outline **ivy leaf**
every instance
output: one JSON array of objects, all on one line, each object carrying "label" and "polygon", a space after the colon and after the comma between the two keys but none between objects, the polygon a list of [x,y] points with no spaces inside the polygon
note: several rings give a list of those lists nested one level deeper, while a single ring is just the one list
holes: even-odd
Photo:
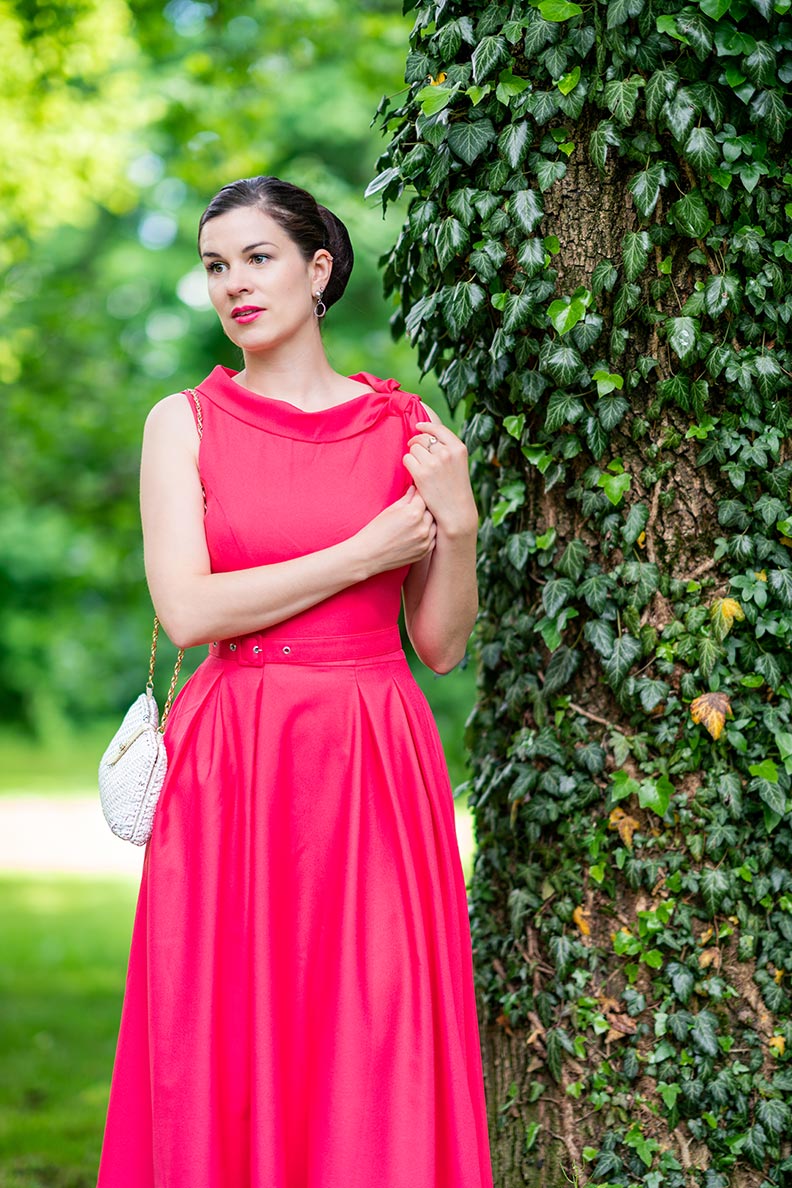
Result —
[{"label": "ivy leaf", "polygon": [[755,373],[758,387],[763,400],[768,400],[773,396],[783,374],[781,367],[775,358],[769,353],[757,355],[753,362],[753,369]]},{"label": "ivy leaf", "polygon": [[594,614],[601,615],[605,609],[612,586],[612,581],[608,576],[602,573],[592,575],[583,581],[578,592],[580,598],[584,600]]},{"label": "ivy leaf", "polygon": [[615,641],[615,633],[610,623],[602,619],[595,619],[587,622],[584,628],[584,635],[586,639],[604,659],[608,659],[613,653]]},{"label": "ivy leaf", "polygon": [[533,188],[515,192],[509,200],[509,211],[514,220],[523,232],[530,234],[543,217],[544,212],[542,199]]},{"label": "ivy leaf", "polygon": [[672,67],[658,70],[653,73],[646,83],[645,101],[647,118],[653,122],[658,118],[666,101],[673,97],[679,82],[678,72]]},{"label": "ivy leaf", "polygon": [[665,816],[674,790],[673,786],[666,776],[662,776],[657,780],[643,780],[640,785],[638,796],[640,807],[651,809],[661,817]]},{"label": "ivy leaf", "polygon": [[728,12],[731,4],[731,0],[699,0],[700,6],[703,12],[712,19],[717,22]]},{"label": "ivy leaf", "polygon": [[558,342],[554,342],[543,358],[544,365],[551,377],[559,387],[566,387],[579,379],[584,372],[584,367],[581,357],[573,347]]},{"label": "ivy leaf", "polygon": [[603,488],[608,499],[616,507],[629,489],[631,484],[631,477],[628,473],[622,472],[617,473],[607,473],[601,474],[596,485]]},{"label": "ivy leaf", "polygon": [[555,618],[560,610],[575,593],[575,585],[573,581],[566,577],[550,579],[542,589],[542,603],[548,617]]},{"label": "ivy leaf", "polygon": [[695,358],[697,353],[697,325],[695,320],[689,317],[682,317],[670,318],[666,321],[668,343],[683,363]]},{"label": "ivy leaf", "polygon": [[732,597],[715,599],[710,609],[710,616],[714,637],[720,642],[727,636],[734,622],[745,620],[745,615],[740,602]]},{"label": "ivy leaf", "polygon": [[543,19],[550,22],[563,22],[581,14],[583,10],[578,4],[561,0],[542,0],[538,5],[539,11]]},{"label": "ivy leaf", "polygon": [[547,311],[553,326],[560,335],[564,335],[576,325],[586,314],[586,305],[584,301],[566,296],[552,302]]},{"label": "ivy leaf", "polygon": [[724,692],[717,691],[703,694],[693,700],[690,707],[690,714],[694,724],[703,724],[713,739],[717,741],[721,736],[727,716],[733,716],[728,696]]},{"label": "ivy leaf", "polygon": [[574,581],[578,580],[584,568],[588,555],[588,549],[585,543],[578,539],[572,539],[567,545],[556,567],[559,572]]},{"label": "ivy leaf", "polygon": [[665,700],[671,688],[666,681],[658,679],[642,679],[638,684],[640,701],[643,709],[649,713]]},{"label": "ivy leaf", "polygon": [[596,264],[591,277],[591,288],[594,295],[598,295],[604,291],[612,291],[618,277],[618,271],[611,261],[606,259],[602,259]]},{"label": "ivy leaf", "polygon": [[529,143],[529,126],[527,122],[510,123],[500,136],[498,143],[499,149],[507,159],[512,169],[516,170],[524,159]]},{"label": "ivy leaf", "polygon": [[610,432],[620,424],[629,410],[629,404],[624,397],[617,395],[601,397],[598,401],[596,407],[596,413],[605,431]]},{"label": "ivy leaf", "polygon": [[776,52],[767,41],[757,41],[754,50],[742,60],[742,68],[750,79],[758,86],[765,86],[772,87],[775,82],[776,68]]},{"label": "ivy leaf", "polygon": [[534,303],[531,295],[526,293],[516,294],[509,293],[506,297],[503,309],[504,316],[502,325],[505,333],[511,333],[525,325],[531,314]]},{"label": "ivy leaf", "polygon": [[627,545],[634,544],[646,526],[649,518],[649,509],[644,503],[638,502],[631,506],[622,529],[622,538]]},{"label": "ivy leaf", "polygon": [[554,183],[564,177],[567,171],[567,163],[562,160],[552,160],[537,153],[532,163],[539,187],[542,192],[551,188]]},{"label": "ivy leaf", "polygon": [[764,676],[771,689],[776,689],[782,684],[783,676],[779,662],[772,653],[767,652],[758,656],[754,662],[754,666],[757,672]]},{"label": "ivy leaf", "polygon": [[618,327],[626,320],[631,310],[635,308],[640,298],[640,287],[633,283],[625,283],[620,289],[615,298],[613,310],[613,317],[614,325]]},{"label": "ivy leaf", "polygon": [[453,152],[468,165],[472,164],[495,138],[495,130],[490,120],[485,118],[471,122],[463,122],[453,123],[448,134],[448,143]]},{"label": "ivy leaf", "polygon": [[607,6],[607,28],[612,29],[624,24],[631,17],[638,17],[645,7],[645,0],[610,0]]},{"label": "ivy leaf", "polygon": [[749,791],[757,793],[762,801],[770,811],[777,815],[780,820],[786,814],[786,795],[776,779],[772,780],[756,774],[749,784]]},{"label": "ivy leaf", "polygon": [[601,173],[605,170],[608,147],[620,147],[622,142],[620,135],[615,125],[610,121],[601,121],[591,135],[589,141],[589,150],[591,158]]},{"label": "ivy leaf", "polygon": [[579,652],[562,645],[552,656],[545,672],[545,679],[543,689],[545,694],[549,695],[557,692],[568,685],[580,665],[581,656]]},{"label": "ivy leaf", "polygon": [[790,1127],[791,1113],[788,1104],[778,1099],[774,1098],[761,1101],[757,1107],[756,1114],[758,1120],[766,1130],[781,1135],[787,1133]]},{"label": "ivy leaf", "polygon": [[617,121],[625,126],[633,122],[640,87],[644,85],[644,79],[640,76],[633,76],[626,79],[609,81],[605,84],[604,93],[605,102]]},{"label": "ivy leaf", "polygon": [[555,432],[567,424],[574,424],[585,411],[582,401],[576,396],[563,391],[556,392],[550,397],[544,427],[549,432]]},{"label": "ivy leaf", "polygon": [[666,968],[666,972],[669,976],[674,993],[683,1005],[687,1004],[694,987],[696,978],[693,972],[685,966],[677,962],[672,962]]},{"label": "ivy leaf", "polygon": [[625,276],[628,281],[634,281],[644,270],[648,262],[648,255],[650,247],[649,234],[645,231],[629,231],[623,236],[622,243],[623,261]]},{"label": "ivy leaf", "polygon": [[717,1040],[717,1020],[714,1014],[707,1010],[702,1010],[695,1016],[690,1035],[692,1041],[695,1047],[705,1055],[713,1057],[717,1056],[720,1050]]},{"label": "ivy leaf", "polygon": [[586,440],[590,451],[594,459],[597,460],[601,457],[608,445],[608,435],[601,421],[595,415],[591,415],[586,419],[585,428]]},{"label": "ivy leaf", "polygon": [[704,867],[701,872],[700,888],[706,908],[711,918],[717,914],[730,888],[730,883],[728,875],[722,868]]},{"label": "ivy leaf", "polygon": [[720,157],[719,149],[712,130],[707,127],[698,126],[693,128],[684,146],[684,155],[696,172],[703,175],[717,163]]},{"label": "ivy leaf", "polygon": [[444,300],[443,308],[451,333],[455,337],[459,337],[468,326],[473,313],[483,305],[486,299],[486,294],[483,288],[474,282],[468,281],[457,283]]},{"label": "ivy leaf", "polygon": [[700,238],[707,234],[713,225],[705,202],[699,189],[694,189],[670,206],[669,216],[677,230],[682,234],[694,238]]},{"label": "ivy leaf", "polygon": [[504,37],[500,35],[484,36],[476,47],[472,55],[473,75],[474,83],[480,83],[494,72],[495,68],[500,65],[510,56],[508,43]]},{"label": "ivy leaf", "polygon": [[769,588],[777,595],[779,600],[784,607],[792,608],[792,569],[775,569],[769,571],[767,576]]},{"label": "ivy leaf", "polygon": [[722,654],[722,649],[716,640],[709,637],[703,637],[698,643],[697,649],[699,670],[704,678],[709,677],[716,663],[720,658]]},{"label": "ivy leaf", "polygon": [[559,107],[559,95],[555,92],[547,92],[537,91],[530,94],[525,107],[533,116],[538,125],[543,125],[556,115]]},{"label": "ivy leaf", "polygon": [[628,186],[639,214],[644,218],[648,218],[654,210],[658,200],[661,187],[667,184],[667,176],[664,164],[656,162],[650,165],[644,170],[635,174],[629,181]]},{"label": "ivy leaf", "polygon": [[440,267],[444,268],[456,257],[461,249],[467,242],[469,238],[469,231],[456,218],[450,216],[442,220],[435,242],[435,249]]},{"label": "ivy leaf", "polygon": [[733,309],[739,304],[740,288],[740,281],[734,273],[710,277],[704,288],[704,296],[706,308],[709,315],[714,318],[718,317],[729,307]]},{"label": "ivy leaf", "polygon": [[662,115],[669,130],[676,141],[681,142],[685,140],[696,118],[696,109],[691,100],[690,92],[685,88],[680,88],[672,99],[663,104]]},{"label": "ivy leaf", "polygon": [[612,687],[617,688],[622,685],[631,667],[640,657],[642,653],[642,648],[640,643],[635,637],[623,632],[615,642],[612,654],[605,662],[603,666],[607,678]]},{"label": "ivy leaf", "polygon": [[767,1136],[762,1126],[757,1123],[750,1127],[745,1134],[741,1153],[755,1168],[760,1169],[764,1167],[766,1158]]},{"label": "ivy leaf", "polygon": [[629,561],[622,566],[622,580],[631,587],[629,601],[629,605],[639,608],[643,607],[659,587],[660,574],[657,564],[653,562]]}]

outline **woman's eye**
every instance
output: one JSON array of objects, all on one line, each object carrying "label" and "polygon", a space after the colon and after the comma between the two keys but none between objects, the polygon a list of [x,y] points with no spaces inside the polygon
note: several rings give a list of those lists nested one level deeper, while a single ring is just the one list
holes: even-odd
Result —
[{"label": "woman's eye", "polygon": [[250,258],[253,263],[262,263],[269,259],[268,255],[261,253],[257,253]]},{"label": "woman's eye", "polygon": [[221,262],[216,261],[211,263],[207,267],[207,271],[211,274],[217,274],[221,272],[226,266]]}]

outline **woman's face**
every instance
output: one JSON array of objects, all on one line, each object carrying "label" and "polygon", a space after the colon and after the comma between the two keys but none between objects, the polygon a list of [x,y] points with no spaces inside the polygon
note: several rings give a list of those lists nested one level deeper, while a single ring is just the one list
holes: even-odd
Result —
[{"label": "woman's face", "polygon": [[209,296],[228,337],[246,352],[270,350],[307,333],[316,333],[317,321],[313,312],[316,302],[315,293],[326,286],[333,260],[325,249],[319,250],[311,261],[306,261],[297,245],[272,217],[255,207],[239,207],[208,221],[202,230],[200,244],[202,260],[207,271]]}]

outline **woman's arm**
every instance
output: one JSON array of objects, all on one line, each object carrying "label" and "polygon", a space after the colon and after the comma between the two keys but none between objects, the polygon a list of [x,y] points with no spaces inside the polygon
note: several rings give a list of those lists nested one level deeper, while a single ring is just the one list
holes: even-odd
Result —
[{"label": "woman's arm", "polygon": [[[476,552],[478,515],[470,484],[466,447],[430,410],[430,421],[419,423],[404,461],[415,485],[436,522],[437,534],[434,550],[410,569],[403,591],[406,624],[412,642],[421,660],[437,673],[449,672],[462,658],[477,615]],[[436,443],[431,443],[430,435],[436,437]]]},{"label": "woman's arm", "polygon": [[145,426],[141,471],[141,505],[146,573],[155,608],[166,632],[177,646],[184,647],[262,630],[293,616],[373,574],[421,561],[433,548],[436,530],[433,520],[415,487],[352,537],[332,547],[288,561],[225,573],[211,573],[203,522],[203,499],[197,463],[198,436],[188,403],[181,392],[162,400],[150,413]]}]

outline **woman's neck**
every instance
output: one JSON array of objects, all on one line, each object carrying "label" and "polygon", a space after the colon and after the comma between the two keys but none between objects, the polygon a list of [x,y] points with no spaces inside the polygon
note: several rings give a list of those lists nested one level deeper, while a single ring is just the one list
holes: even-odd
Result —
[{"label": "woman's neck", "polygon": [[307,343],[298,348],[292,341],[284,347],[258,352],[245,352],[244,369],[235,378],[244,387],[259,394],[286,401],[306,411],[315,411],[337,403],[339,395],[337,385],[350,383],[333,370],[326,357],[322,343],[320,339],[314,343]]}]

